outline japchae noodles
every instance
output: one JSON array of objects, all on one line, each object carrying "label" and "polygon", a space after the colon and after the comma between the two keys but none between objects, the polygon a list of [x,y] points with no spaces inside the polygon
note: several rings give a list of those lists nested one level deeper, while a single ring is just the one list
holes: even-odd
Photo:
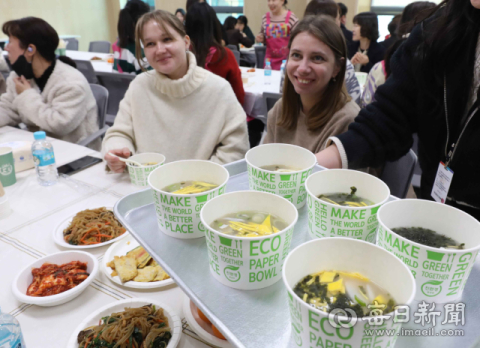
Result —
[{"label": "japchae noodles", "polygon": [[112,211],[110,211],[103,207],[97,209],[81,211],[75,216],[69,226],[63,232],[64,240],[70,244],[75,245],[90,245],[103,243],[116,238],[126,232],[126,230],[115,217]]},{"label": "japchae noodles", "polygon": [[168,319],[164,314],[162,308],[156,309],[154,305],[150,304],[139,308],[125,308],[125,311],[111,314],[110,316],[103,317],[99,325],[89,327],[85,329],[78,334],[77,340],[80,348],[95,348],[99,347],[122,348],[142,348],[146,347],[151,348],[166,348],[172,336],[171,329],[169,328]]}]

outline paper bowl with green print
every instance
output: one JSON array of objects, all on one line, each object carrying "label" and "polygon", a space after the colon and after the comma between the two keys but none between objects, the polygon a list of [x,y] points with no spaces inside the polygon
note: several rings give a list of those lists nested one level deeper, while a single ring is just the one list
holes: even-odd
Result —
[{"label": "paper bowl with green print", "polygon": [[[376,215],[379,207],[389,200],[390,191],[387,185],[377,178],[362,172],[350,170],[337,169],[320,171],[310,176],[306,182],[308,214],[308,232],[312,238],[337,237],[344,237],[357,239],[375,243],[378,224]],[[317,196],[339,193],[351,193],[351,187],[357,187],[356,195],[375,204],[363,207],[340,206],[320,199]]]},{"label": "paper bowl with green print", "polygon": [[[156,212],[158,224],[161,231],[170,236],[181,239],[188,239],[205,237],[205,228],[202,223],[200,217],[200,212],[203,206],[210,200],[224,193],[229,177],[228,171],[222,166],[211,161],[197,160],[184,160],[166,164],[159,167],[152,172],[148,178],[148,182],[153,191]],[[219,185],[211,190],[194,194],[175,194],[164,191],[165,187],[185,181],[200,181],[212,184]]]},{"label": "paper bowl with green print", "polygon": [[392,297],[397,305],[410,305],[414,299],[415,289],[415,282],[408,268],[397,258],[376,245],[362,241],[341,237],[316,239],[303,244],[291,251],[285,262],[282,276],[287,292],[291,319],[293,340],[298,347],[332,347],[348,348],[361,347],[390,348],[394,346],[397,336],[377,336],[364,330],[381,329],[400,331],[401,323],[393,321],[395,315],[399,318],[404,309],[397,309],[393,312],[374,317],[383,321],[374,323],[369,321],[368,317],[358,318],[356,322],[348,319],[345,312],[340,312],[334,322],[333,316],[308,304],[294,292],[295,286],[306,276],[323,271],[341,271],[354,273],[358,272],[388,292]]},{"label": "paper bowl with green print", "polygon": [[155,153],[142,153],[130,157],[131,160],[141,163],[144,166],[140,167],[130,164],[132,163],[127,163],[128,170],[132,184],[145,187],[148,186],[148,177],[153,171],[164,163],[166,159],[164,155]]},{"label": "paper bowl with green print", "polygon": [[[417,284],[415,300],[439,303],[450,303],[460,298],[464,289],[480,248],[480,223],[474,218],[462,211],[447,205],[431,201],[411,199],[388,202],[378,210],[379,223],[377,244],[395,255],[405,263],[411,271]],[[464,249],[453,249],[435,248],[411,241],[392,231],[392,229],[402,227],[420,227],[429,229],[452,239],[458,243],[465,243]]]},{"label": "paper bowl with green print", "polygon": [[[254,148],[248,151],[245,157],[248,167],[249,189],[254,190],[272,193],[280,196],[290,201],[299,209],[305,205],[306,201],[305,181],[311,173],[316,163],[316,157],[312,152],[304,148],[298,146],[286,144],[266,144]],[[266,166],[285,166],[291,168],[293,172],[279,172],[263,169],[261,169]]]},{"label": "paper bowl with green print", "polygon": [[[204,206],[201,212],[202,222],[206,228],[206,239],[211,273],[216,280],[229,287],[244,290],[253,290],[268,287],[281,279],[281,274],[284,261],[288,254],[295,225],[298,219],[298,211],[292,203],[281,197],[269,193],[256,191],[240,191],[222,195],[211,200]],[[259,237],[242,237],[225,234],[214,229],[210,226],[215,220],[229,214],[237,213],[251,211],[275,215],[286,223],[287,227],[273,234]]]}]

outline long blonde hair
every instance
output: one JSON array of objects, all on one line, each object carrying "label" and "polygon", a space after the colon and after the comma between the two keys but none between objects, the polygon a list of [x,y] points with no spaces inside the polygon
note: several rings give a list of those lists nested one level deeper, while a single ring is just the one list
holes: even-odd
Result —
[{"label": "long blonde hair", "polygon": [[[335,58],[335,63],[340,66],[340,70],[336,77],[330,81],[325,91],[311,110],[307,113],[307,128],[312,131],[324,126],[333,115],[345,106],[345,104],[351,100],[345,85],[345,80],[347,52],[346,41],[341,30],[330,16],[322,15],[317,16],[307,16],[295,26],[291,35],[288,46],[290,50],[294,38],[301,33],[306,32],[312,35],[325,44],[333,51]],[[282,99],[282,113],[277,123],[281,127],[291,130],[296,128],[297,122],[302,106],[300,95],[296,92],[292,83],[286,73]]]},{"label": "long blonde hair", "polygon": [[135,55],[140,67],[141,67],[142,71],[148,71],[144,68],[144,64],[143,60],[144,56],[142,48],[143,36],[143,29],[146,24],[152,20],[156,22],[160,27],[163,31],[171,35],[171,33],[168,27],[173,28],[183,39],[186,35],[186,32],[182,23],[177,17],[170,13],[166,11],[162,10],[157,10],[145,14],[138,20],[135,31],[135,38],[136,36],[135,45]]}]

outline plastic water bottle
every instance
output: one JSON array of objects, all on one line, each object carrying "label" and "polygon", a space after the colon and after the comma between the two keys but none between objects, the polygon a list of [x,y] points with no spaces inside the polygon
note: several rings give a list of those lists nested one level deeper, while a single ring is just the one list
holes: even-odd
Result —
[{"label": "plastic water bottle", "polygon": [[16,319],[11,315],[6,313],[2,313],[0,308],[0,347],[5,348],[24,348],[26,347],[21,330],[20,325]]},{"label": "plastic water bottle", "polygon": [[280,88],[280,93],[283,93],[283,87],[285,78],[286,70],[286,60],[283,60],[281,66],[280,71],[281,75]]},{"label": "plastic water bottle", "polygon": [[267,61],[264,70],[264,84],[266,85],[270,85],[271,83],[272,77],[272,73],[271,62],[269,61]]},{"label": "plastic water bottle", "polygon": [[58,174],[55,162],[55,158],[53,148],[51,143],[46,139],[46,135],[44,131],[39,131],[34,133],[35,142],[32,145],[32,152],[37,174],[37,178],[40,184],[44,186],[48,186],[53,185],[57,182],[58,178]]}]

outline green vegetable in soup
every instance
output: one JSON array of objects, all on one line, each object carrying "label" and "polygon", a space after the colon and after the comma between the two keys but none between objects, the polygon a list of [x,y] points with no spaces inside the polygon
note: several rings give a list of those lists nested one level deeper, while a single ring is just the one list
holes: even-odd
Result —
[{"label": "green vegetable in soup", "polygon": [[324,194],[319,195],[318,198],[324,201],[328,202],[332,204],[341,206],[358,207],[364,207],[374,205],[374,203],[366,199],[357,196],[356,194],[357,188],[352,185],[350,194],[342,193],[335,193],[326,195]]},{"label": "green vegetable in soup", "polygon": [[461,244],[450,238],[446,236],[429,229],[418,227],[401,227],[399,228],[393,228],[392,231],[401,236],[411,241],[424,245],[436,248],[464,249],[465,244],[461,242]]},{"label": "green vegetable in soup", "polygon": [[284,173],[300,171],[301,169],[290,166],[282,165],[269,165],[265,166],[259,167],[264,170],[277,172]]},{"label": "green vegetable in soup", "polygon": [[[358,318],[372,315],[372,309],[377,308],[381,310],[383,315],[392,312],[395,306],[395,302],[388,292],[359,273],[354,273],[338,271],[323,271],[305,276],[292,290],[305,302],[315,308],[325,312],[329,313],[335,309],[352,310]],[[348,316],[352,313],[346,312]]]}]

